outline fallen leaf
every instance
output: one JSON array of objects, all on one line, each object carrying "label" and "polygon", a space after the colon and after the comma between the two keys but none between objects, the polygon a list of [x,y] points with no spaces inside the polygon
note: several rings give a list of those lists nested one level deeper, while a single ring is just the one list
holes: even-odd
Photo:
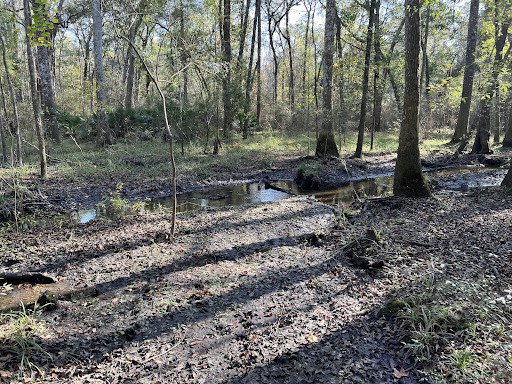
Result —
[{"label": "fallen leaf", "polygon": [[317,336],[313,334],[312,334],[308,336],[307,339],[309,342],[314,343],[318,342],[319,340]]},{"label": "fallen leaf", "polygon": [[190,346],[196,345],[202,343],[203,340],[197,340],[192,342],[191,341]]},{"label": "fallen leaf", "polygon": [[12,373],[7,371],[0,371],[0,377],[4,378],[8,378],[12,377]]},{"label": "fallen leaf", "polygon": [[396,368],[393,368],[393,376],[398,379],[403,378],[401,377],[406,377],[410,374],[408,373],[406,373],[403,366],[399,372]]}]

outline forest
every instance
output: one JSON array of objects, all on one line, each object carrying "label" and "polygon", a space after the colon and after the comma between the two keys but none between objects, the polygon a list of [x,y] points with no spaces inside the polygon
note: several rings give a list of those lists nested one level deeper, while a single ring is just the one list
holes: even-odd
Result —
[{"label": "forest", "polygon": [[237,0],[0,0],[0,383],[499,383],[512,383],[512,64],[512,4],[507,0]]}]

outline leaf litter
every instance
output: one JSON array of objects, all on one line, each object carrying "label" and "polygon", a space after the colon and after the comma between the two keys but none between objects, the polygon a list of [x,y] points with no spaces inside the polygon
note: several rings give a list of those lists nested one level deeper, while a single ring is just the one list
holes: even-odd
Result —
[{"label": "leaf litter", "polygon": [[[10,272],[41,272],[67,281],[78,288],[89,287],[91,295],[60,299],[56,309],[40,315],[50,335],[39,342],[53,360],[32,358],[44,374],[36,380],[49,383],[87,382],[238,383],[404,383],[434,382],[438,379],[455,381],[461,374],[447,364],[465,342],[476,357],[470,363],[491,373],[488,382],[505,383],[511,367],[498,362],[512,358],[508,318],[495,318],[505,326],[502,332],[488,332],[481,343],[469,338],[467,331],[438,339],[432,346],[431,360],[418,363],[409,347],[413,333],[402,318],[415,302],[427,306],[431,291],[457,292],[463,282],[468,296],[485,299],[471,292],[484,291],[494,307],[510,308],[511,264],[512,199],[498,190],[487,189],[461,193],[439,193],[427,200],[381,199],[353,203],[353,213],[345,215],[309,197],[294,197],[276,202],[232,208],[208,209],[179,215],[178,234],[172,243],[165,235],[170,215],[164,212],[74,226],[66,223],[59,229],[40,229],[2,235],[2,261],[9,260]],[[440,294],[436,297],[443,308],[468,314],[463,320],[477,322],[467,312],[475,310],[458,298]],[[363,237],[372,227],[380,234],[377,242],[350,249],[350,256],[344,247]],[[354,257],[382,261],[378,268],[365,268],[350,262]],[[406,302],[397,312],[387,317],[384,310],[397,299]],[[17,371],[14,358],[3,362],[3,371]],[[490,355],[497,356],[495,365],[488,362]]]}]

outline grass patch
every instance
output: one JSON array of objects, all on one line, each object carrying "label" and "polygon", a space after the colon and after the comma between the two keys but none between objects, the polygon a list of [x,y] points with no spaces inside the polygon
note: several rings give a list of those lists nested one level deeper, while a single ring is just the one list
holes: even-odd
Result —
[{"label": "grass patch", "polygon": [[419,366],[424,368],[428,374],[433,375],[438,382],[480,382],[493,383],[512,382],[512,352],[510,348],[512,340],[512,331],[509,326],[512,322],[512,294],[499,295],[492,290],[490,281],[482,277],[476,281],[461,280],[453,281],[439,281],[432,279],[425,279],[421,293],[408,299],[399,310],[398,316],[409,339],[404,347],[415,359]]},{"label": "grass patch", "polygon": [[42,371],[34,361],[38,361],[51,359],[51,356],[41,347],[40,342],[47,332],[43,324],[38,318],[37,309],[31,310],[23,306],[20,311],[3,314],[0,315],[0,349],[4,356],[10,357],[15,360],[18,366],[18,373],[21,377],[28,371],[36,371],[42,375]]}]

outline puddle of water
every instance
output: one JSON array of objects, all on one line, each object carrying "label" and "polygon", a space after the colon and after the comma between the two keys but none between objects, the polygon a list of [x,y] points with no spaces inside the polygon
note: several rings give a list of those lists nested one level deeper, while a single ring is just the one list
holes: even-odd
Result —
[{"label": "puddle of water", "polygon": [[12,286],[8,291],[0,290],[0,312],[4,312],[16,310],[21,306],[21,302],[25,308],[32,306],[40,297],[43,292],[48,291],[59,293],[70,289],[67,284],[60,282],[55,283],[45,284],[38,284],[34,285],[30,284],[23,284]]},{"label": "puddle of water", "polygon": [[[265,183],[259,182],[254,182],[227,187],[180,194],[177,198],[177,209],[178,213],[209,207],[237,206],[249,203],[261,203],[280,200],[289,196],[287,193],[270,188],[266,188]],[[351,182],[344,186],[330,190],[320,191],[309,191],[299,189],[294,181],[281,181],[271,182],[272,185],[299,195],[309,195],[324,203],[336,205],[340,204],[347,205],[360,198],[383,196],[388,196],[392,194],[393,174]],[[428,174],[438,177],[440,181],[439,186],[443,189],[458,191],[500,184],[502,178],[497,170],[484,167],[470,166],[464,166],[427,171]],[[71,212],[71,220],[76,223],[86,223],[98,217],[112,217],[112,213],[104,209],[95,209]],[[158,211],[163,207],[172,207],[172,198],[168,197],[150,201],[145,206],[144,210],[148,212]]]}]

